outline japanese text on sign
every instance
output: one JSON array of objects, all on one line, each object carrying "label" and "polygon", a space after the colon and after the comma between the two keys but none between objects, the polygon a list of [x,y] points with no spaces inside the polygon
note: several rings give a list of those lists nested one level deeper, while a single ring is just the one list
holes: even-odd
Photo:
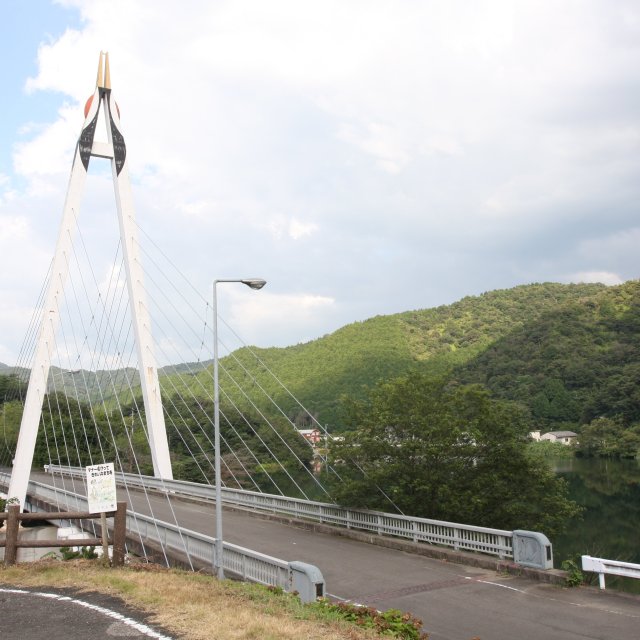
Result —
[{"label": "japanese text on sign", "polygon": [[116,510],[117,505],[115,476],[113,463],[86,466],[87,486],[87,494],[90,513],[96,513],[112,511]]}]

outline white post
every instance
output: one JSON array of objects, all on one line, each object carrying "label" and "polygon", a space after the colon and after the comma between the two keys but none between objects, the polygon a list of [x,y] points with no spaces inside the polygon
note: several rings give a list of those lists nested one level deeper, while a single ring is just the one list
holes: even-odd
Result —
[{"label": "white post", "polygon": [[261,289],[267,282],[261,279],[218,279],[213,281],[213,311],[214,357],[213,367],[214,387],[214,462],[215,484],[215,512],[216,518],[215,551],[216,573],[219,580],[224,579],[223,558],[222,500],[220,437],[219,394],[218,351],[217,304],[217,283],[222,282],[237,282],[245,284],[255,290]]},{"label": "white post", "polygon": [[219,580],[224,579],[223,556],[222,504],[221,489],[221,471],[220,438],[219,399],[218,354],[217,309],[217,279],[213,284],[213,322],[214,344],[214,460],[215,485],[215,509],[216,521],[215,546],[216,550],[215,555],[217,576]]}]

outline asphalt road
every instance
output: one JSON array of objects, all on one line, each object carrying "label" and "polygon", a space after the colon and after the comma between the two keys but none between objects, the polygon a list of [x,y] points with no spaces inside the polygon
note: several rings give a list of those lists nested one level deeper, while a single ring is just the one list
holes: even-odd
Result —
[{"label": "asphalt road", "polygon": [[[410,612],[422,619],[431,640],[571,640],[588,639],[611,640],[640,640],[640,598],[591,588],[565,589],[511,576],[497,575],[493,572],[409,554],[327,534],[313,532],[236,511],[224,510],[224,540],[289,561],[299,560],[318,566],[323,573],[329,594],[336,598],[373,606],[379,609],[395,608]],[[214,507],[210,504],[186,502],[172,495],[170,505],[166,496],[152,495],[140,500],[137,509],[148,514],[152,509],[156,518],[172,522],[176,513],[183,527],[213,535],[215,527]],[[137,498],[131,494],[120,499]]]},{"label": "asphalt road", "polygon": [[98,593],[89,593],[77,594],[73,591],[50,588],[26,590],[0,585],[1,639],[6,640],[100,640],[112,638],[129,638],[165,640],[172,640],[170,636],[160,629],[147,623],[145,614],[128,607],[118,599]]}]

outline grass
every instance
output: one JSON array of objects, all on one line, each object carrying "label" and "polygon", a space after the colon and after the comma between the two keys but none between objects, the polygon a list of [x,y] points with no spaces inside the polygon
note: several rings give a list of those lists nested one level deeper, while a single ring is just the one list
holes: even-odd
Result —
[{"label": "grass", "polygon": [[99,592],[120,598],[128,605],[149,615],[149,622],[159,626],[176,638],[188,640],[301,640],[363,640],[382,637],[373,630],[361,629],[315,607],[302,604],[297,597],[261,586],[227,580],[221,582],[208,575],[163,568],[157,565],[140,564],[118,569],[101,567],[96,561],[78,560],[63,562],[53,560],[43,560],[33,563],[24,563],[9,567],[0,566],[0,584],[18,587],[31,587],[72,588],[79,592]]}]

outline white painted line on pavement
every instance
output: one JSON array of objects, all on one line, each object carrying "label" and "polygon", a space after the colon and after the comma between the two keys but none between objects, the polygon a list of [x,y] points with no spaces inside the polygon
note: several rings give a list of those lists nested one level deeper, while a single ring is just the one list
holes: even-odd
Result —
[{"label": "white painted line on pavement", "polygon": [[114,611],[84,601],[53,593],[39,592],[17,589],[0,588],[0,592],[18,594],[30,595],[72,603],[95,611],[120,622],[135,629],[148,637],[158,640],[174,640],[169,636],[163,635],[153,630],[149,627]]},{"label": "white painted line on pavement", "polygon": [[[594,608],[594,605],[587,603],[582,603],[567,601],[544,594],[535,593],[530,591],[526,591],[498,583],[479,579],[468,576],[462,576],[466,579],[476,582],[504,588],[510,590],[527,595],[527,596],[561,603],[564,605],[568,605],[583,608]],[[640,618],[640,615],[631,614],[621,611],[597,607],[596,608],[601,612],[635,619],[636,618]]]},{"label": "white painted line on pavement", "polygon": [[479,579],[468,576],[463,576],[466,580],[470,580],[479,583],[487,584],[493,586],[495,586],[510,590],[521,593],[525,593],[524,591],[516,588],[498,583],[493,582]]}]

